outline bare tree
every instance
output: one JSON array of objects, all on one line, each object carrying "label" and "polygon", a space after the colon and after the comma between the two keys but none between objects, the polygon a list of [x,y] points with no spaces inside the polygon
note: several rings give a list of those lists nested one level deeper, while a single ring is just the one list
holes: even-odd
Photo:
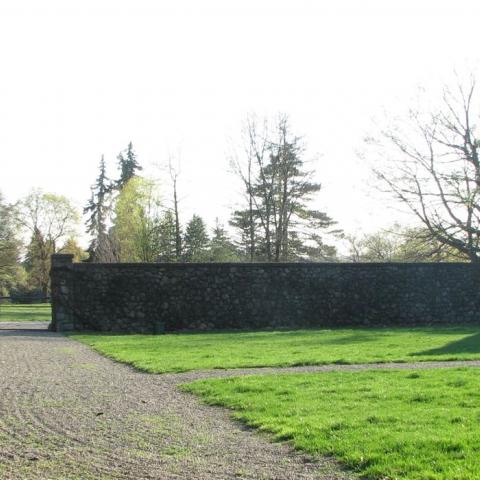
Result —
[{"label": "bare tree", "polygon": [[376,174],[386,187],[423,223],[430,240],[435,240],[455,250],[462,256],[468,257],[472,263],[480,260],[480,206],[479,202],[480,188],[480,169],[479,150],[480,144],[477,121],[480,117],[475,108],[478,103],[475,93],[475,82],[473,78],[466,87],[458,82],[454,89],[445,88],[439,108],[434,112],[410,111],[406,123],[397,122],[393,128],[383,130],[378,140],[367,139],[369,143],[374,145],[387,161],[385,165],[373,168]]},{"label": "bare tree", "polygon": [[172,163],[172,159],[170,156],[168,167],[171,180],[172,184],[173,194],[173,210],[175,225],[175,253],[176,261],[179,261],[182,257],[182,237],[181,226],[179,216],[179,210],[178,187],[178,180],[180,173],[180,166],[174,167]]}]

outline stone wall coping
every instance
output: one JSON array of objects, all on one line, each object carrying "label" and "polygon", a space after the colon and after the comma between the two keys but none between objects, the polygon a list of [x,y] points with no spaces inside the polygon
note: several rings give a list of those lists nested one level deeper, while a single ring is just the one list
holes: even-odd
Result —
[{"label": "stone wall coping", "polygon": [[326,266],[362,268],[367,267],[392,267],[409,268],[418,266],[435,268],[444,267],[455,267],[480,268],[480,264],[464,262],[291,262],[287,263],[271,262],[205,262],[153,263],[134,262],[122,263],[93,263],[83,262],[81,263],[73,263],[73,268],[90,268],[95,267],[122,268],[126,267],[141,268],[186,268],[209,267],[231,267],[246,268],[250,267],[287,268],[320,268]]}]

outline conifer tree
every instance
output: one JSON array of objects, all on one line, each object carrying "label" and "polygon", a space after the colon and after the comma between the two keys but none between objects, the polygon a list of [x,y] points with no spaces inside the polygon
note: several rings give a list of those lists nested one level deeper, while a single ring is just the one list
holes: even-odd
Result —
[{"label": "conifer tree", "polygon": [[213,234],[210,243],[209,260],[215,262],[230,262],[239,261],[239,256],[234,245],[228,236],[223,225],[219,223],[217,218],[215,227],[213,230]]},{"label": "conifer tree", "polygon": [[161,218],[159,228],[159,251],[158,262],[174,262],[180,260],[176,254],[176,228],[174,215],[171,211],[167,210]]},{"label": "conifer tree", "polygon": [[184,242],[184,259],[188,262],[200,262],[208,260],[208,253],[209,239],[205,223],[201,217],[197,215],[194,215],[187,225]]},{"label": "conifer tree", "polygon": [[142,168],[139,164],[137,160],[137,156],[134,151],[132,141],[128,145],[127,149],[121,152],[120,153],[117,158],[120,171],[120,177],[116,185],[116,189],[120,190],[124,187],[127,182],[137,174],[137,171],[142,170]]},{"label": "conifer tree", "polygon": [[89,254],[89,261],[94,262],[106,262],[111,261],[110,256],[109,240],[107,228],[107,221],[110,211],[109,196],[111,192],[111,185],[106,173],[106,166],[103,154],[99,166],[99,175],[95,183],[91,188],[91,197],[84,209],[84,214],[89,215],[86,222],[86,231],[93,237],[87,250]]}]

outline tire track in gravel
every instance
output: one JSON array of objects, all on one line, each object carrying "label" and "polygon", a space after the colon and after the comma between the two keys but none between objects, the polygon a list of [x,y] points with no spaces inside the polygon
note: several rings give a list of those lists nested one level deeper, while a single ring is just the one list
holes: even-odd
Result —
[{"label": "tire track in gravel", "polygon": [[199,377],[184,375],[157,375],[145,374],[101,356],[85,346],[57,334],[44,331],[0,330],[0,478],[7,480],[35,480],[176,479],[256,479],[285,480],[302,479],[345,480],[355,478],[345,471],[332,459],[313,460],[281,444],[272,443],[264,436],[243,427],[231,419],[228,411],[203,405],[192,396],[176,388],[178,383]]}]

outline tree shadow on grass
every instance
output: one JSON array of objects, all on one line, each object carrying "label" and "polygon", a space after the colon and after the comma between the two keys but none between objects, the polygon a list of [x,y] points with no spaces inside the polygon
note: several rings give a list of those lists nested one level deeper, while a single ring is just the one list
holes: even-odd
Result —
[{"label": "tree shadow on grass", "polygon": [[469,354],[480,354],[480,332],[472,335],[465,337],[459,340],[448,343],[441,347],[440,347],[411,354],[412,356],[425,355],[442,355]]}]

